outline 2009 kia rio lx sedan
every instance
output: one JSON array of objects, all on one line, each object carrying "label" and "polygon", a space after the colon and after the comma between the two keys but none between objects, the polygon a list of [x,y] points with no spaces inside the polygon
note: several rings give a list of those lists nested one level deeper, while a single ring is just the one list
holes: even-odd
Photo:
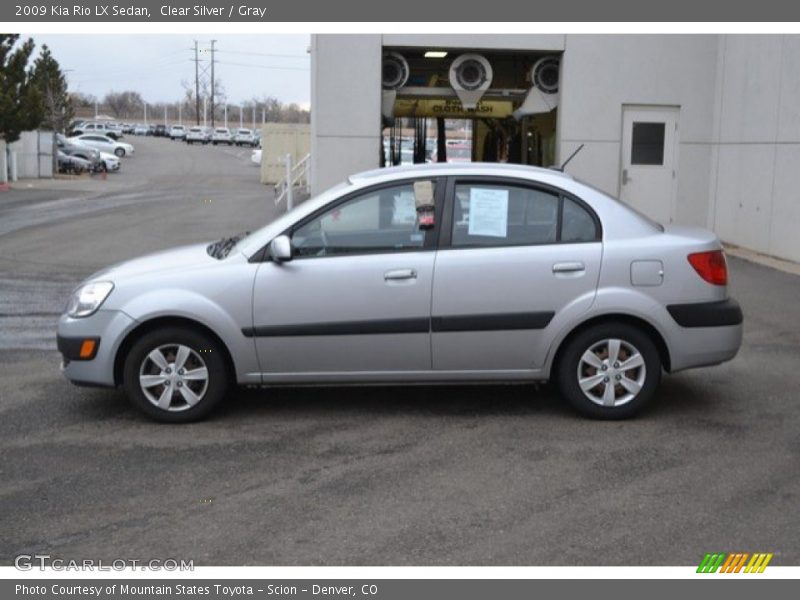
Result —
[{"label": "2009 kia rio lx sedan", "polygon": [[654,396],[663,369],[669,372],[721,363],[735,357],[742,338],[742,312],[728,295],[726,262],[719,240],[707,230],[655,224],[618,201],[557,171],[499,164],[449,164],[389,168],[358,174],[247,236],[170,250],[123,263],[90,276],[74,293],[57,329],[64,374],[76,384],[123,386],[133,403],[152,418],[170,422],[191,421],[207,415],[234,383],[262,385],[555,380],[562,396],[584,415],[600,418],[631,417]]}]

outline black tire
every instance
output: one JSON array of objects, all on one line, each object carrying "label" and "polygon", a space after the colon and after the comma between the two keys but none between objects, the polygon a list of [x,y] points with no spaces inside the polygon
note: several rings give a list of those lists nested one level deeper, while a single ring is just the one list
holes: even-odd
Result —
[{"label": "black tire", "polygon": [[[125,358],[123,377],[123,386],[128,397],[134,406],[154,420],[166,423],[186,423],[196,421],[206,417],[223,398],[227,392],[230,378],[222,349],[219,344],[205,334],[190,329],[177,327],[168,327],[147,333],[135,342]],[[177,350],[178,344],[187,347],[194,353],[185,361],[190,371],[204,363],[207,370],[207,380],[201,394],[199,386],[203,384],[196,381],[188,381],[183,385],[192,385],[200,398],[195,405],[189,405],[184,399],[183,392],[177,387],[173,388],[171,404],[172,411],[160,408],[148,398],[139,383],[140,370],[145,369],[151,373],[160,369],[147,357],[152,351],[161,348],[162,356],[175,360],[177,352],[171,354],[173,346]],[[152,396],[160,395],[167,390],[162,384],[150,388]]]},{"label": "black tire", "polygon": [[114,150],[114,154],[119,158],[120,158],[124,157],[126,153],[124,149],[122,148],[117,148]]},{"label": "black tire", "polygon": [[[582,415],[597,419],[623,419],[632,417],[651,401],[660,382],[662,365],[657,347],[649,335],[637,327],[624,323],[608,322],[591,327],[570,338],[561,352],[556,370],[556,380],[560,394]],[[613,364],[623,365],[625,360],[633,356],[635,351],[642,357],[644,373],[637,367],[618,373]],[[616,406],[600,404],[602,394],[607,388],[605,381],[621,380],[623,376],[626,382],[612,385]],[[621,340],[619,360],[612,364],[608,362],[610,344],[604,344],[605,340]],[[594,349],[593,353],[604,365],[596,369],[581,361],[585,352]],[[578,382],[581,375],[587,380],[595,376],[599,379],[598,384],[585,393]],[[628,388],[632,380],[641,386],[635,395]],[[590,399],[587,394],[595,396],[595,400]]]}]

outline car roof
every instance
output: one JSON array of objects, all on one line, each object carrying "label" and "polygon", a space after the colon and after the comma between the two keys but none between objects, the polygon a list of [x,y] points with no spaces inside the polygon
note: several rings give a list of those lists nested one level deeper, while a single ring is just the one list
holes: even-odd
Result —
[{"label": "car roof", "polygon": [[375,169],[351,175],[348,179],[350,183],[354,185],[374,183],[408,177],[423,176],[439,176],[456,175],[477,176],[482,175],[497,176],[524,177],[539,179],[543,176],[549,179],[553,178],[573,181],[572,176],[559,170],[524,165],[504,163],[489,163],[474,162],[470,163],[427,163]]}]

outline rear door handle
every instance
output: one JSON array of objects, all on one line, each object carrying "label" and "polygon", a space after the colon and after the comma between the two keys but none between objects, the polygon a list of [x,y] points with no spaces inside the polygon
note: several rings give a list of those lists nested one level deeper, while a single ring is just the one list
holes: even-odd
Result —
[{"label": "rear door handle", "polygon": [[553,264],[552,269],[553,273],[565,273],[578,272],[585,271],[585,267],[584,263],[579,261],[573,262],[562,262]]},{"label": "rear door handle", "polygon": [[417,279],[417,274],[416,270],[412,269],[399,269],[395,270],[391,270],[384,273],[384,281],[392,281],[413,279]]}]

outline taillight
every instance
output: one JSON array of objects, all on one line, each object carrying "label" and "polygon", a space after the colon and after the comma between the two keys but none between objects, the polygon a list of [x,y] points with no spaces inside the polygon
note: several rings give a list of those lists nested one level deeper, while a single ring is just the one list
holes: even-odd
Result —
[{"label": "taillight", "polygon": [[689,262],[698,274],[706,281],[714,285],[727,285],[728,280],[726,259],[723,250],[716,250],[689,254],[687,258]]}]

